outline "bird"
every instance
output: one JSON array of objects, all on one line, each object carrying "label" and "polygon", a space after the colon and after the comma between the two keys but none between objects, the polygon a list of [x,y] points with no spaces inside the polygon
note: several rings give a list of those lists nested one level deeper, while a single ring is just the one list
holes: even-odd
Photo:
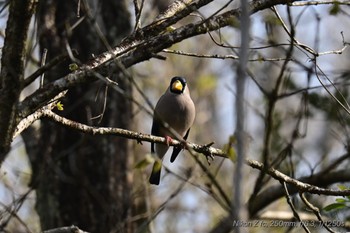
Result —
[{"label": "bird", "polygon": [[[169,144],[173,137],[177,138],[165,126],[164,128],[165,123],[181,137],[185,140],[187,139],[192,125],[193,125],[195,117],[195,106],[191,98],[189,89],[185,78],[177,76],[174,76],[171,80],[168,88],[158,101],[154,110],[153,120],[151,134],[155,136],[165,137],[167,141],[167,144]],[[151,152],[156,154],[160,159],[156,159],[153,165],[152,172],[149,179],[150,184],[159,185],[163,158],[169,148],[170,145],[157,144],[155,145],[152,141],[151,146]],[[170,162],[174,162],[174,161],[182,149],[182,147],[174,147],[170,160]]]}]

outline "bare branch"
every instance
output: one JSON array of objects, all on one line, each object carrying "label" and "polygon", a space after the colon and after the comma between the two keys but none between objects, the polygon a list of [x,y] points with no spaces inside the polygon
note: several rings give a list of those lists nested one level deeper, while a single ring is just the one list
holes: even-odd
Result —
[{"label": "bare branch", "polygon": [[141,4],[139,6],[138,0],[133,0],[134,6],[135,16],[136,20],[134,28],[134,30],[139,30],[140,27],[141,29],[141,15],[144,3],[144,0],[141,0]]},{"label": "bare branch", "polygon": [[329,232],[335,233],[335,231],[330,228],[323,220],[318,208],[313,205],[309,202],[305,196],[305,194],[303,193],[299,193],[299,195],[306,206],[312,210],[315,215],[316,215],[318,220],[322,223],[321,225],[325,227]]},{"label": "bare branch", "polygon": [[[110,51],[105,52],[86,64],[81,66],[78,70],[45,86],[34,93],[19,104],[20,117],[25,117],[44,105],[50,99],[62,91],[83,83],[94,81],[93,73],[99,73],[107,76],[111,69],[111,65],[117,60],[126,68],[143,61],[150,59],[156,54],[176,43],[191,37],[213,31],[225,26],[232,25],[232,23],[237,21],[241,13],[240,8],[228,11],[208,19],[196,23],[188,24],[170,32],[165,31],[167,27],[181,19],[200,7],[211,1],[200,0],[194,1],[179,13],[159,23],[152,24],[141,29],[134,34],[124,39],[122,43]],[[259,1],[252,1],[249,7],[251,14],[277,4],[286,4],[291,1],[285,0],[261,0]],[[120,67],[114,67],[116,73],[120,71]]]},{"label": "bare branch", "polygon": [[[315,174],[311,177],[303,177],[298,179],[294,179],[284,174],[273,168],[267,168],[266,173],[275,179],[281,182],[285,182],[288,184],[292,185],[296,188],[301,192],[308,192],[314,194],[319,194],[333,196],[345,196],[350,195],[350,190],[343,190],[345,191],[331,189],[327,189],[312,185],[313,184],[319,185],[324,183],[324,187],[335,182],[340,182],[345,181],[339,177],[342,173],[346,180],[350,180],[350,172],[343,173],[345,172],[343,170],[328,174],[325,178],[324,176],[321,177],[317,174]],[[247,159],[246,161],[248,165],[259,170],[264,170],[264,165],[258,161]]]},{"label": "bare branch", "polygon": [[[178,50],[165,49],[161,52],[187,56],[201,58],[220,59],[224,60],[227,59],[238,60],[239,58],[239,56],[233,55],[228,55],[210,54],[205,54],[191,53]],[[261,57],[257,58],[251,58],[247,60],[250,62],[254,62],[273,61],[283,61],[287,59],[285,58],[268,58]]]},{"label": "bare branch", "polygon": [[63,227],[57,228],[44,231],[41,233],[89,233],[80,229],[76,226],[72,225],[73,226]]},{"label": "bare branch", "polygon": [[338,1],[330,0],[323,1],[325,0],[321,1],[297,1],[289,4],[292,6],[303,6],[318,5],[322,5],[335,4],[346,5],[350,5],[350,2],[347,0],[336,0]]},{"label": "bare branch", "polygon": [[285,182],[282,183],[282,184],[284,188],[285,192],[285,196],[287,200],[287,202],[291,209],[293,213],[294,218],[296,218],[298,222],[302,223],[301,224],[301,225],[305,231],[306,232],[310,233],[310,231],[300,217],[296,209],[295,208],[290,195],[289,196],[289,192]]},{"label": "bare branch", "polygon": [[[311,177],[301,178],[298,180],[290,177],[273,168],[264,168],[264,164],[252,159],[246,159],[245,163],[251,167],[264,172],[280,182],[284,182],[295,187],[300,192],[308,192],[314,194],[334,196],[346,196],[350,195],[350,190],[338,190],[322,188],[311,184],[315,184],[319,185],[322,181],[326,186],[335,182],[350,181],[350,172],[339,171],[334,173],[344,174],[345,179],[340,179],[338,175],[335,179],[331,173],[321,177],[317,174],[315,174]],[[62,125],[90,134],[97,135],[113,135],[136,140],[140,143],[143,141],[152,142],[172,146],[180,146],[182,142],[175,139],[168,143],[165,138],[118,128],[106,127],[95,127],[75,122],[58,115],[50,110],[44,110],[43,116],[47,117]],[[191,149],[196,152],[206,155],[228,158],[225,152],[220,149],[212,147],[212,143],[203,145],[187,142],[187,149]]]},{"label": "bare branch", "polygon": [[17,137],[20,134],[26,129],[32,125],[36,120],[38,120],[44,116],[45,111],[50,111],[55,108],[57,101],[58,100],[63,97],[64,97],[67,92],[68,91],[64,91],[59,94],[53,99],[49,102],[49,104],[43,107],[42,107],[32,114],[23,119],[17,124],[16,129],[13,136],[13,139]]},{"label": "bare branch", "polygon": [[[325,174],[322,172],[298,178],[297,180],[285,175],[274,169],[271,168],[265,172],[270,175],[275,179],[281,181],[293,186],[289,188],[290,195],[300,192],[307,192],[315,194],[319,194],[333,196],[346,196],[350,194],[350,190],[346,190],[347,194],[341,194],[342,191],[338,190],[321,188],[319,187],[326,187],[330,185],[335,183],[346,182],[350,181],[350,172],[346,169],[336,171]],[[276,200],[284,196],[284,190],[280,185],[272,186],[258,194],[254,200],[249,203],[249,212],[251,217],[256,215],[258,211],[259,211]],[[248,165],[261,171],[263,164],[253,160],[247,160]]]},{"label": "bare branch", "polygon": [[[76,122],[72,121],[57,114],[48,109],[44,109],[42,115],[52,120],[65,126],[81,131],[85,133],[96,135],[110,135],[121,136],[125,138],[131,139],[135,139],[139,144],[143,141],[152,142],[166,145],[168,144],[171,146],[181,146],[183,142],[173,139],[169,144],[165,138],[141,133],[128,130],[124,129],[107,127],[96,127],[90,126]],[[188,142],[187,147],[199,153],[207,155],[223,157],[227,157],[225,153],[221,150],[207,145],[200,145]]]},{"label": "bare branch", "polygon": [[177,50],[176,50],[165,49],[161,51],[165,53],[170,53],[180,55],[193,57],[204,58],[208,58],[223,59],[231,59],[235,60],[239,59],[239,57],[234,55],[220,55],[216,54],[210,55],[206,54],[190,53]]}]

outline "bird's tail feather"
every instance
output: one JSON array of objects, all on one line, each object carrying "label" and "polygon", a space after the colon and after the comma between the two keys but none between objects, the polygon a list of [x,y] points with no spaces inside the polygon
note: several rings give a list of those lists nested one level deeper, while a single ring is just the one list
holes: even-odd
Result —
[{"label": "bird's tail feather", "polygon": [[178,155],[182,149],[181,147],[174,147],[173,150],[170,160],[171,163],[174,162]]}]

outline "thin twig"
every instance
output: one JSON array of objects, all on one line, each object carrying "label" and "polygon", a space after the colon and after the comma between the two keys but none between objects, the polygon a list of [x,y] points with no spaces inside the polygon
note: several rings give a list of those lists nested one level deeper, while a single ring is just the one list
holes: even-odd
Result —
[{"label": "thin twig", "polygon": [[[315,74],[317,78],[320,83],[324,88],[329,95],[330,95],[335,102],[341,106],[346,113],[350,115],[350,107],[345,97],[327,76],[320,68],[316,63],[316,61],[314,61],[315,67]],[[340,94],[340,96],[343,100],[345,102],[346,106],[327,88],[325,83],[322,80],[317,71],[318,69],[324,77],[332,84],[333,88],[335,88],[336,92]]]},{"label": "thin twig", "polygon": [[147,226],[163,211],[169,202],[179,194],[183,189],[186,184],[186,182],[182,182],[170,195],[158,208],[156,212],[150,216],[148,220],[141,225],[137,230],[136,233],[143,232],[144,232]]},{"label": "thin twig", "polygon": [[223,199],[227,207],[225,208],[226,210],[232,208],[232,206],[231,202],[229,198],[222,187],[220,185],[213,175],[199,159],[197,155],[193,154],[190,150],[192,157],[200,167],[205,174],[206,174],[209,179],[211,183],[216,188]]},{"label": "thin twig", "polygon": [[298,1],[290,3],[289,5],[294,6],[303,6],[320,5],[333,4],[346,5],[350,5],[350,2],[347,0],[336,0],[338,1],[330,0],[323,0],[321,1]]},{"label": "thin twig", "polygon": [[57,228],[44,231],[41,233],[73,233],[71,232],[78,233],[89,233],[80,229],[76,226],[72,225],[73,226],[61,227]]},{"label": "thin twig", "polygon": [[[205,54],[191,53],[178,50],[166,49],[165,49],[161,52],[175,54],[179,55],[186,56],[201,58],[220,59],[224,60],[227,59],[237,60],[240,59],[239,56],[233,55],[228,55],[210,54]],[[287,59],[288,58],[268,58],[261,57],[257,58],[252,58],[247,60],[250,62],[254,62],[273,61],[283,61]]]},{"label": "thin twig", "polygon": [[134,29],[136,31],[141,28],[141,15],[143,8],[144,4],[144,0],[141,0],[141,4],[139,6],[138,1],[139,0],[133,0],[134,5],[135,17],[136,19]]},{"label": "thin twig", "polygon": [[332,230],[323,220],[318,208],[313,205],[309,202],[305,196],[305,194],[303,193],[299,193],[299,195],[306,206],[312,210],[313,212],[317,217],[317,218],[320,222],[322,226],[326,228],[329,232],[335,233],[337,231]]},{"label": "thin twig", "polygon": [[[42,57],[41,64],[40,64],[42,68],[46,63],[46,59],[48,50],[45,48],[44,47],[43,53],[41,57]],[[40,88],[42,88],[44,84],[44,81],[45,73],[42,73],[40,79]]]},{"label": "thin twig", "polygon": [[28,86],[30,84],[37,78],[44,73],[49,70],[53,67],[69,59],[69,56],[67,54],[63,54],[56,57],[49,62],[43,66],[41,67],[32,74],[26,78],[24,80],[24,87]]},{"label": "thin twig", "polygon": [[309,229],[307,227],[300,217],[296,209],[295,208],[288,191],[288,189],[285,182],[282,183],[285,191],[285,196],[287,200],[287,202],[291,209],[295,218],[301,223],[301,225],[306,232],[310,233]]}]

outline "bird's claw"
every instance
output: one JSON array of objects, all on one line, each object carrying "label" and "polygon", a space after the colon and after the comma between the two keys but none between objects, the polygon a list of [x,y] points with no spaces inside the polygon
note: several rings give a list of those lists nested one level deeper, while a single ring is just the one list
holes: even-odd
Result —
[{"label": "bird's claw", "polygon": [[143,145],[142,140],[140,139],[135,139],[137,140],[137,144]]},{"label": "bird's claw", "polygon": [[166,140],[166,143],[169,148],[171,142],[172,142],[173,139],[169,136],[165,136]]},{"label": "bird's claw", "polygon": [[188,145],[186,141],[182,141],[181,140],[180,145],[182,149],[186,149]]},{"label": "bird's claw", "polygon": [[210,142],[212,143],[209,143],[205,145],[204,145],[206,152],[204,154],[206,157],[208,165],[210,165],[213,160],[214,162],[214,157],[211,151],[210,152],[210,148],[214,143],[215,142]]},{"label": "bird's claw", "polygon": [[207,161],[208,165],[211,165],[211,162],[214,161],[214,157],[210,152],[206,154],[205,154]]}]

